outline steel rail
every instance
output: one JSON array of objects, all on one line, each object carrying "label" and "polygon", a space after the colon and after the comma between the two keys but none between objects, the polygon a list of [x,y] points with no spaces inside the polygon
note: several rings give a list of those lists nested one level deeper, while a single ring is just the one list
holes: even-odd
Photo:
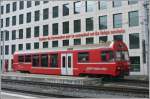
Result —
[{"label": "steel rail", "polygon": [[147,80],[141,80],[127,79],[121,79],[117,80],[111,80],[103,81],[103,83],[107,83],[107,84],[111,83],[118,84],[131,85],[139,86],[143,87],[141,86],[145,87],[149,87],[149,81]]}]

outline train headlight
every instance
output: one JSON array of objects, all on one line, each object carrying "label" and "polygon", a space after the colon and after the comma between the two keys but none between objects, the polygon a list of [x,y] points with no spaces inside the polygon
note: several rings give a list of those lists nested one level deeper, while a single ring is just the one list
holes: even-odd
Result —
[{"label": "train headlight", "polygon": [[118,65],[117,70],[120,70],[122,68],[119,66]]}]

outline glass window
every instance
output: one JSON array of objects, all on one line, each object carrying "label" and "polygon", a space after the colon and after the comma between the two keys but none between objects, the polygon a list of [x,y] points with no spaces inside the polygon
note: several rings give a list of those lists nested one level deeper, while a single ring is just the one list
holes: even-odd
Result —
[{"label": "glass window", "polygon": [[31,38],[31,28],[26,28],[26,38]]},{"label": "glass window", "polygon": [[81,11],[81,2],[79,1],[75,2],[74,3],[74,14],[79,14]]},{"label": "glass window", "polygon": [[99,8],[100,10],[107,9],[107,1],[99,1]]},{"label": "glass window", "polygon": [[71,68],[72,64],[72,61],[71,56],[68,56],[68,68]]},{"label": "glass window", "polygon": [[48,42],[43,42],[43,48],[48,48]]},{"label": "glass window", "polygon": [[99,39],[99,43],[102,42],[107,42],[108,37],[106,36],[100,36]]},{"label": "glass window", "polygon": [[38,67],[39,65],[39,55],[33,55],[32,58],[32,66],[34,67]]},{"label": "glass window", "polygon": [[31,7],[32,3],[32,1],[27,1],[27,8]]},{"label": "glass window", "polygon": [[50,57],[51,57],[50,60],[50,66],[53,67],[58,67],[58,54],[51,54]]},{"label": "glass window", "polygon": [[5,55],[8,55],[9,53],[9,45],[5,45]]},{"label": "glass window", "polygon": [[19,55],[18,58],[18,62],[24,62],[24,56],[23,55]]},{"label": "glass window", "polygon": [[25,55],[25,62],[31,62],[31,55]]},{"label": "glass window", "polygon": [[8,41],[9,39],[9,31],[6,31],[5,34],[5,41]]},{"label": "glass window", "polygon": [[6,18],[6,27],[10,26],[9,25],[10,18],[8,18],[10,17]]},{"label": "glass window", "polygon": [[21,50],[23,50],[23,44],[19,44],[18,47],[19,52]]},{"label": "glass window", "polygon": [[19,29],[19,39],[23,39],[23,29]]},{"label": "glass window", "polygon": [[74,45],[81,45],[81,39],[74,39]]},{"label": "glass window", "polygon": [[39,37],[39,26],[35,26],[34,29],[34,37]]},{"label": "glass window", "polygon": [[1,14],[5,13],[4,12],[4,6],[1,6]]},{"label": "glass window", "polygon": [[131,69],[130,70],[134,72],[140,72],[140,56],[132,56],[131,58],[130,56]]},{"label": "glass window", "polygon": [[1,29],[3,26],[3,19],[1,19]]},{"label": "glass window", "polygon": [[26,18],[27,23],[30,23],[31,21],[31,12],[27,13],[27,20]]},{"label": "glass window", "polygon": [[63,40],[63,46],[69,46],[69,40]]},{"label": "glass window", "polygon": [[86,1],[86,12],[93,12],[95,5],[96,2],[94,1]]},{"label": "glass window", "polygon": [[134,34],[129,34],[129,45],[130,49],[136,49],[140,47],[140,43],[139,45],[140,42],[139,37],[139,33],[132,33]]},{"label": "glass window", "polygon": [[15,11],[17,10],[17,2],[13,2],[12,8],[14,12]]},{"label": "glass window", "polygon": [[129,12],[129,25],[130,27],[135,26],[139,26],[139,16],[138,11],[133,11]]},{"label": "glass window", "polygon": [[12,16],[12,26],[16,25],[16,16]]},{"label": "glass window", "polygon": [[48,29],[48,25],[43,25],[43,36],[48,36],[48,31],[49,33]]},{"label": "glass window", "polygon": [[12,50],[11,48],[11,52],[13,55],[16,49],[16,45],[13,45],[11,46]]},{"label": "glass window", "polygon": [[114,14],[113,17],[113,28],[121,28],[122,26],[122,14],[120,13],[118,14]]},{"label": "glass window", "polygon": [[58,41],[52,41],[52,47],[58,47]]},{"label": "glass window", "polygon": [[26,43],[26,50],[30,50],[31,48],[31,44],[30,43]]},{"label": "glass window", "polygon": [[63,22],[63,34],[69,33],[69,21],[65,21],[67,22]]},{"label": "glass window", "polygon": [[39,21],[40,17],[40,11],[38,10],[34,12],[34,19],[35,21]]},{"label": "glass window", "polygon": [[50,1],[43,1],[43,3],[48,3]]},{"label": "glass window", "polygon": [[79,32],[81,32],[81,20],[80,19],[78,20],[74,20],[74,33]]},{"label": "glass window", "polygon": [[10,11],[10,4],[6,4],[6,13],[9,13]]},{"label": "glass window", "polygon": [[12,40],[15,40],[16,38],[16,30],[13,30],[12,33]]},{"label": "glass window", "polygon": [[129,56],[128,51],[117,51],[116,54],[116,60],[119,61],[129,61]]},{"label": "glass window", "polygon": [[119,40],[123,41],[123,35],[114,35],[114,41],[118,41]]},{"label": "glass window", "polygon": [[52,26],[52,35],[58,35],[58,23],[53,23]]},{"label": "glass window", "polygon": [[78,54],[78,62],[88,62],[89,60],[89,53],[87,52],[81,52],[79,53]]},{"label": "glass window", "polygon": [[114,55],[112,51],[105,51],[101,52],[101,58],[102,62],[113,62],[114,60]]},{"label": "glass window", "polygon": [[128,0],[128,4],[130,5],[139,3],[138,2],[138,0]]},{"label": "glass window", "polygon": [[92,31],[94,26],[93,25],[93,17],[89,18],[86,18],[86,31]]},{"label": "glass window", "polygon": [[64,4],[63,7],[63,16],[65,16],[69,15],[69,4]]},{"label": "glass window", "polygon": [[54,6],[56,7],[53,7],[53,18],[59,17],[58,16],[58,11],[59,13],[58,9],[59,11],[58,6]]},{"label": "glass window", "polygon": [[94,42],[94,38],[92,37],[88,37],[90,38],[86,38],[86,44],[93,44]]},{"label": "glass window", "polygon": [[99,28],[100,30],[107,29],[107,15],[103,16],[99,16]]},{"label": "glass window", "polygon": [[34,49],[39,49],[39,42],[35,42],[34,45]]},{"label": "glass window", "polygon": [[49,17],[49,9],[47,8],[45,9],[43,9],[43,20],[50,18]]},{"label": "glass window", "polygon": [[19,9],[22,10],[20,9],[24,9],[24,1],[20,1]]},{"label": "glass window", "polygon": [[[0,50],[1,50],[1,56],[3,54],[3,50],[2,49],[3,49],[2,45]],[[1,64],[1,66],[2,66],[2,65]]]},{"label": "glass window", "polygon": [[35,6],[40,5],[40,1],[35,1]]},{"label": "glass window", "polygon": [[23,18],[24,20],[23,15],[24,14],[20,14],[19,17],[19,24],[23,24]]},{"label": "glass window", "polygon": [[122,1],[116,0],[114,0],[113,3],[113,7],[118,7],[122,6]]},{"label": "glass window", "polygon": [[1,31],[0,37],[2,38],[0,38],[2,42],[3,40],[3,31]]},{"label": "glass window", "polygon": [[48,54],[42,54],[41,57],[41,66],[44,67],[48,67]]}]

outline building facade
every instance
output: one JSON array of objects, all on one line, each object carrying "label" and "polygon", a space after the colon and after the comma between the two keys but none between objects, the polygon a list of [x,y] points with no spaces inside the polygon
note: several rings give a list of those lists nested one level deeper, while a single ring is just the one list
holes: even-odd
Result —
[{"label": "building facade", "polygon": [[[144,13],[143,0],[136,1],[130,0],[114,1],[110,0],[110,1],[98,0],[100,1],[41,1],[1,1],[1,37],[5,36],[4,37],[4,51],[6,63],[8,64],[8,71],[12,71],[12,61],[14,51],[30,51],[38,50],[53,49],[62,48],[62,50],[67,46],[83,45],[88,44],[96,44],[102,41],[123,40],[127,45],[129,49],[129,53],[131,62],[131,75],[147,75],[147,70],[145,48],[145,31],[144,29],[145,27],[143,23],[144,21]],[[3,47],[1,43],[1,55]]]}]

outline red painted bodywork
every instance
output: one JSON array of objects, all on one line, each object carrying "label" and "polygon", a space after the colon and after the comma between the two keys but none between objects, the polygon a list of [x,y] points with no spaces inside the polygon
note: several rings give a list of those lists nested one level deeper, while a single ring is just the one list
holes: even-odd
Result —
[{"label": "red painted bodywork", "polygon": [[[66,53],[72,53],[73,55],[73,76],[78,76],[81,74],[90,74],[107,75],[115,77],[119,76],[125,73],[126,74],[128,75],[129,73],[129,61],[122,61],[106,62],[102,62],[101,59],[100,54],[103,50],[104,51],[110,50],[115,52],[116,51],[128,51],[128,49],[126,45],[121,41],[115,41],[111,47],[102,47],[94,49],[75,50],[58,51],[50,52],[43,52],[49,55],[53,53],[57,53],[58,54],[58,58],[57,63],[58,61],[58,67],[56,68],[51,68],[50,65],[50,63],[48,67],[37,66],[39,67],[32,67],[32,55],[37,54],[39,55],[44,53],[32,53],[31,56],[31,63],[19,63],[18,60],[18,55],[21,55],[16,53],[14,54],[14,58],[13,67],[14,71],[27,71],[31,73],[43,74],[56,75],[61,75],[61,54]],[[89,62],[83,63],[79,63],[78,60],[78,53],[81,52],[89,52]],[[27,53],[23,53],[23,55],[29,54]],[[121,47],[118,46],[122,45],[121,46]],[[50,59],[51,58],[47,59],[50,60]],[[48,63],[50,62],[49,60]],[[39,60],[40,62],[40,59]]]}]

